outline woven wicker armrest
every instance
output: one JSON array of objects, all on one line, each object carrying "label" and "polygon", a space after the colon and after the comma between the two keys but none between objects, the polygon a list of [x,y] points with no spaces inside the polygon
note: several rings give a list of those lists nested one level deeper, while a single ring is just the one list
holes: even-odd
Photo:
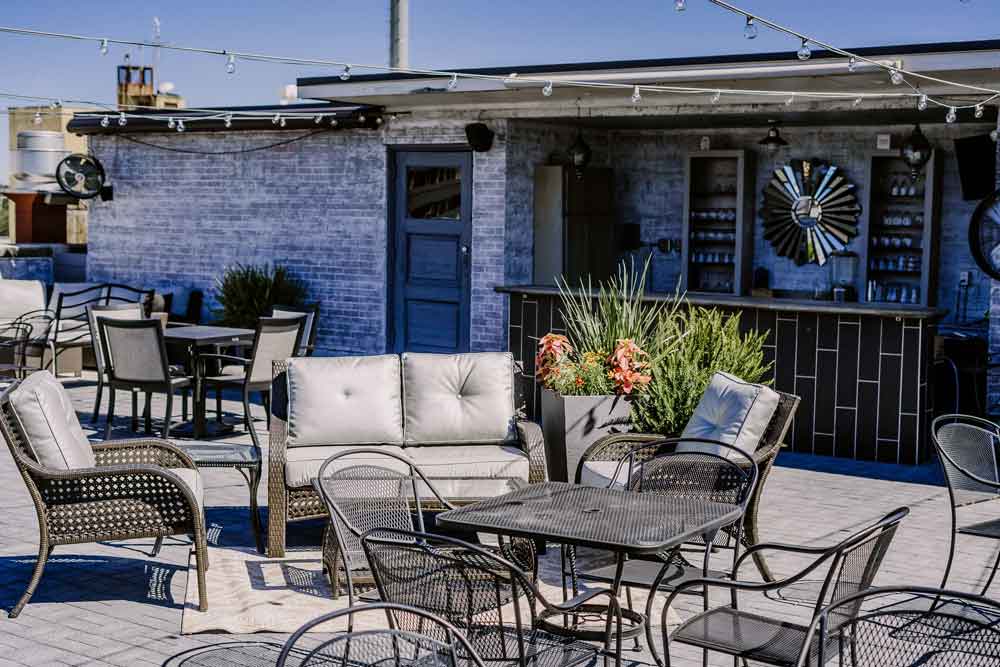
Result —
[{"label": "woven wicker armrest", "polygon": [[148,465],[166,468],[185,468],[196,469],[197,467],[191,458],[184,452],[168,441],[154,438],[139,438],[120,440],[93,445],[97,467],[139,465]]},{"label": "woven wicker armrest", "polygon": [[516,426],[521,447],[528,456],[530,461],[529,476],[529,483],[536,483],[545,482],[547,478],[547,466],[543,434],[540,425],[530,421],[517,421]]},{"label": "woven wicker armrest", "polygon": [[619,461],[634,449],[645,447],[651,443],[659,442],[664,440],[663,436],[652,434],[628,433],[607,435],[596,441],[585,450],[579,461],[575,476],[575,482],[579,484],[584,464],[589,461]]}]

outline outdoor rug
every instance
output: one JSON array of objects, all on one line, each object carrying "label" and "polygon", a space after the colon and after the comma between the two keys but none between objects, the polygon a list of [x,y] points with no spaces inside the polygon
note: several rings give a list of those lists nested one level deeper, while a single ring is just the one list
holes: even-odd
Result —
[{"label": "outdoor rug", "polygon": [[[286,552],[286,558],[274,559],[261,555],[252,549],[210,547],[208,553],[210,567],[206,574],[208,595],[208,612],[199,612],[197,578],[193,554],[189,566],[185,604],[182,617],[181,634],[222,632],[238,634],[265,632],[291,633],[317,616],[349,606],[346,595],[333,599],[328,579],[322,574],[321,555],[318,550]],[[551,548],[540,560],[540,591],[551,603],[562,602],[558,548]],[[636,590],[632,596],[636,610],[643,610],[647,599],[644,591]],[[654,615],[658,622],[664,596],[660,595],[654,605]],[[376,619],[378,615],[364,615],[358,620]],[[581,552],[581,561],[590,560]]]}]

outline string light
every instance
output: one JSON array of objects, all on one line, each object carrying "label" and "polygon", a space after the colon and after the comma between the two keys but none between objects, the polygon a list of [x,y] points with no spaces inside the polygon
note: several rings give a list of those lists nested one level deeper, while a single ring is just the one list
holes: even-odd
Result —
[{"label": "string light", "polygon": [[40,112],[36,111],[33,118],[33,124],[37,126],[37,125],[41,125],[43,121],[43,118]]},{"label": "string light", "polygon": [[185,125],[183,119],[179,119],[176,126],[177,132],[182,133],[186,130]]},{"label": "string light", "polygon": [[553,93],[553,83],[548,80],[542,89],[542,94],[546,97],[550,97]]},{"label": "string light", "polygon": [[227,114],[224,118],[224,126],[229,129],[232,125],[233,118],[232,114]]},{"label": "string light", "polygon": [[982,104],[977,104],[974,109],[974,117],[977,119],[981,119],[984,114],[984,108]]},{"label": "string light", "polygon": [[283,117],[282,116],[279,123],[280,127],[285,127],[286,125],[286,119]]},{"label": "string light", "polygon": [[277,125],[278,125],[281,120],[282,120],[281,115],[280,113],[275,113],[272,119],[272,124]]},{"label": "string light", "polygon": [[682,12],[686,10],[687,4],[686,0],[675,0],[674,7],[677,12]]},{"label": "string light", "polygon": [[102,39],[99,48],[100,54],[106,56],[109,51],[109,45],[107,39]]},{"label": "string light", "polygon": [[786,99],[785,104],[787,106],[791,106],[795,101],[795,96],[794,94],[792,95]]},{"label": "string light", "polygon": [[928,106],[928,96],[925,94],[921,94],[917,104],[917,109],[921,111],[925,111]]},{"label": "string light", "polygon": [[721,91],[716,91],[713,95],[711,99],[712,104],[717,104],[720,102],[721,98]]},{"label": "string light", "polygon": [[121,128],[122,127],[126,126],[127,122],[127,118],[125,113],[123,112],[119,114],[118,120],[118,124]]},{"label": "string light", "polygon": [[340,73],[340,78],[342,81],[346,81],[350,79],[351,75],[351,68],[350,64],[346,64],[344,68],[341,74]]},{"label": "string light", "polygon": [[170,129],[174,129],[176,124],[174,118],[170,117],[169,119],[168,117],[167,127]]},{"label": "string light", "polygon": [[55,110],[61,108],[62,104],[61,100],[56,99],[51,101],[50,106],[49,104],[50,109]]},{"label": "string light", "polygon": [[853,101],[852,106],[856,108],[860,106],[863,102],[863,98],[859,96]]},{"label": "string light", "polygon": [[1000,137],[1000,132],[996,128],[989,133],[989,135],[992,140],[992,141],[997,142]]},{"label": "string light", "polygon": [[337,127],[339,123],[338,119],[334,118],[332,120],[331,118],[330,125],[332,127]]},{"label": "string light", "polygon": [[857,65],[857,59],[853,56],[851,56],[848,61],[848,71],[852,73],[855,72]]},{"label": "string light", "polygon": [[893,85],[899,85],[904,82],[904,78],[902,73],[897,69],[892,69],[890,72],[890,80]]},{"label": "string light", "polygon": [[947,114],[945,119],[947,123],[952,124],[956,122],[957,118],[957,111],[955,107],[949,107]]},{"label": "string light", "polygon": [[458,78],[457,74],[453,74],[447,86],[449,90],[455,90],[458,85]]},{"label": "string light", "polygon": [[801,45],[797,52],[797,56],[799,60],[804,61],[809,60],[812,54],[807,39],[802,39]]},{"label": "string light", "polygon": [[226,72],[231,75],[235,74],[236,70],[236,60],[235,55],[229,54],[226,65]]},{"label": "string light", "polygon": [[637,84],[633,89],[631,100],[634,105],[639,105],[642,101],[642,97],[640,88]]},{"label": "string light", "polygon": [[314,123],[318,125],[319,124],[321,123],[323,119],[322,115],[316,115],[314,118]]},{"label": "string light", "polygon": [[100,123],[101,127],[105,128],[109,127],[110,123],[110,118],[106,115],[104,115],[101,119]]},{"label": "string light", "polygon": [[747,15],[746,19],[746,23],[743,32],[745,38],[749,40],[755,39],[758,35],[758,29],[754,21],[753,17]]}]

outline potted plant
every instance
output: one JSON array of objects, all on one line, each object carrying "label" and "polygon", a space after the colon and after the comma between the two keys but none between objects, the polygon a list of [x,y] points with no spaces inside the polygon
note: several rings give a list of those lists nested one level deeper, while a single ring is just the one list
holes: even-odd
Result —
[{"label": "potted plant", "polygon": [[237,264],[227,268],[217,281],[216,290],[216,298],[220,307],[214,313],[219,324],[226,326],[255,329],[259,318],[268,315],[275,305],[297,308],[303,306],[306,296],[306,288],[302,282],[289,274],[286,267],[265,265],[261,266]]},{"label": "potted plant", "polygon": [[542,427],[545,439],[549,478],[558,481],[571,481],[580,457],[590,444],[609,433],[629,430],[631,404],[646,391],[652,379],[650,369],[657,360],[646,351],[655,336],[665,336],[656,342],[659,355],[670,351],[672,332],[658,330],[657,324],[661,317],[672,318],[677,305],[667,302],[642,300],[648,263],[640,275],[627,268],[606,284],[601,284],[595,299],[588,283],[579,291],[572,291],[564,281],[560,284],[561,308],[566,334],[550,333],[540,339],[535,362],[536,376],[542,387]]}]

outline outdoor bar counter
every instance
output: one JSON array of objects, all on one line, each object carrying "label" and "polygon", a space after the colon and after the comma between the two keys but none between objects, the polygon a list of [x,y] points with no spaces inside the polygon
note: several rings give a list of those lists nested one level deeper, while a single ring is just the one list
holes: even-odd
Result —
[{"label": "outdoor bar counter", "polygon": [[[793,426],[785,442],[793,451],[865,460],[911,464],[927,460],[932,449],[927,437],[931,413],[928,385],[937,322],[945,312],[935,308],[895,304],[837,303],[832,301],[710,295],[689,293],[685,299],[692,304],[715,307],[741,316],[741,329],[768,332],[764,348],[765,359],[772,362],[774,388],[800,396],[802,400]],[[533,379],[535,345],[546,332],[564,332],[559,310],[559,292],[555,287],[511,286],[497,289],[509,295],[509,348],[523,369],[520,398],[530,415],[540,415],[540,389]],[[673,294],[649,294],[647,300],[672,300]]]}]

